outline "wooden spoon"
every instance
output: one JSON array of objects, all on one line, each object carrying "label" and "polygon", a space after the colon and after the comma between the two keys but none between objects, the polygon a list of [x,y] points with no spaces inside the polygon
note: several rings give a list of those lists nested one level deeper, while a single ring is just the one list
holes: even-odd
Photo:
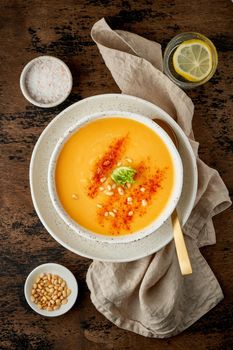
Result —
[{"label": "wooden spoon", "polygon": [[[192,269],[185,242],[183,234],[176,209],[175,209],[171,215],[173,228],[173,232],[176,249],[177,254],[181,272],[183,276],[184,275],[192,274]],[[164,129],[170,137],[177,149],[178,149],[178,140],[175,133],[171,127],[168,123],[160,119],[153,119],[158,125]]]}]

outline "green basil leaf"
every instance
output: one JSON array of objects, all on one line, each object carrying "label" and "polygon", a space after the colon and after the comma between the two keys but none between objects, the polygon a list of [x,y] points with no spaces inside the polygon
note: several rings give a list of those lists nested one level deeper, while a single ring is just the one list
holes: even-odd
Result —
[{"label": "green basil leaf", "polygon": [[112,172],[111,177],[114,182],[119,185],[123,185],[123,186],[127,183],[133,184],[135,181],[134,182],[134,177],[136,174],[136,170],[130,167],[122,166],[123,167],[118,167]]}]

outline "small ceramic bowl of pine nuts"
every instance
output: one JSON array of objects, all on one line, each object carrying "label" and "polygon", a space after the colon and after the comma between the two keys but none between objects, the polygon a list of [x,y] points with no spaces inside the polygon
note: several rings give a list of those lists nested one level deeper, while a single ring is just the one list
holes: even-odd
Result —
[{"label": "small ceramic bowl of pine nuts", "polygon": [[73,273],[65,267],[61,265],[53,263],[48,263],[39,266],[32,271],[27,277],[24,288],[25,298],[32,309],[43,316],[52,317],[59,316],[67,312],[75,303],[78,293],[78,285]]}]

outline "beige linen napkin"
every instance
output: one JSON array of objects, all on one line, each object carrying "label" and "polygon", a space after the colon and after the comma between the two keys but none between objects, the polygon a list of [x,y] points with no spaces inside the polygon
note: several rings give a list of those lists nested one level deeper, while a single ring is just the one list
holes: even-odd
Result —
[{"label": "beige linen napkin", "polygon": [[186,242],[190,256],[194,274],[185,277],[181,275],[177,259],[174,242],[172,242],[155,254],[133,262],[125,263],[110,263],[94,261],[89,268],[87,275],[87,283],[91,293],[91,299],[96,308],[107,318],[115,324],[120,327],[148,337],[154,337],[163,338],[172,336],[184,330],[212,308],[224,297],[218,282],[207,263],[199,251],[199,247],[215,243],[215,233],[212,221],[212,217],[228,207],[230,203],[228,192],[217,171],[209,167],[200,160],[197,155],[198,143],[193,139],[192,120],[194,107],[192,102],[188,96],[162,73],[162,57],[160,45],[129,32],[112,30],[103,18],[92,27],[92,37],[99,49],[105,62],[122,93],[138,96],[154,103],[169,113],[183,129],[189,139],[197,158],[198,173],[199,179],[197,195],[194,208],[189,219],[184,228]]}]

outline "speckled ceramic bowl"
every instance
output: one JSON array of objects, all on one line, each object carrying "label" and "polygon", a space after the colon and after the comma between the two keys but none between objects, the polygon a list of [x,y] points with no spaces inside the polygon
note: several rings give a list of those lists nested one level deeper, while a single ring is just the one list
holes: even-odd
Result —
[{"label": "speckled ceramic bowl", "polygon": [[[168,218],[176,207],[181,194],[183,182],[183,168],[180,156],[176,148],[167,133],[158,125],[150,119],[141,115],[128,112],[107,111],[100,113],[96,113],[81,119],[77,122],[76,126],[68,130],[58,142],[55,147],[49,163],[48,176],[48,184],[49,194],[55,209],[59,215],[65,222],[69,226],[78,234],[84,237],[101,242],[116,243],[121,243],[132,242],[143,238],[149,235],[160,227]],[[137,121],[148,127],[163,140],[169,151],[173,162],[174,170],[174,184],[172,192],[165,207],[159,216],[149,225],[142,230],[122,236],[107,236],[92,232],[83,227],[76,222],[67,214],[62,205],[56,192],[55,175],[56,163],[59,155],[64,145],[74,132],[88,123],[101,118],[110,118],[112,117],[125,118]]]},{"label": "speckled ceramic bowl", "polygon": [[[23,69],[20,78],[20,86],[22,93],[27,100],[31,103],[39,107],[44,108],[51,108],[56,106],[60,104],[65,101],[65,100],[69,95],[71,91],[73,83],[73,80],[71,72],[69,68],[63,61],[56,57],[47,55],[45,56],[40,56],[35,58],[29,62],[27,64]],[[37,64],[42,64],[46,62],[46,61],[50,63],[50,65],[53,64],[57,65],[62,71],[60,75],[59,74],[60,81],[63,81],[62,86],[64,90],[57,96],[54,90],[55,98],[50,101],[44,102],[46,101],[40,100],[41,96],[35,97],[37,96],[33,96],[32,92],[28,89],[27,82],[28,77],[30,77],[30,72],[33,67],[36,67]],[[51,92],[52,87],[47,86],[47,90],[48,88]],[[66,79],[66,84],[64,84],[64,78]],[[47,91],[45,88],[43,91]]]},{"label": "speckled ceramic bowl", "polygon": [[[72,308],[76,301],[78,294],[78,285],[75,277],[72,272],[62,265],[54,263],[47,263],[38,266],[33,270],[31,272],[28,276],[25,282],[24,289],[24,293],[26,300],[31,308],[40,315],[48,317],[56,317],[64,314]],[[49,311],[39,308],[35,303],[31,301],[31,292],[33,288],[33,284],[34,284],[37,278],[41,273],[46,273],[46,274],[50,273],[59,276],[65,280],[68,286],[72,290],[71,294],[68,298],[68,303],[63,305],[58,309],[53,311]]]}]

